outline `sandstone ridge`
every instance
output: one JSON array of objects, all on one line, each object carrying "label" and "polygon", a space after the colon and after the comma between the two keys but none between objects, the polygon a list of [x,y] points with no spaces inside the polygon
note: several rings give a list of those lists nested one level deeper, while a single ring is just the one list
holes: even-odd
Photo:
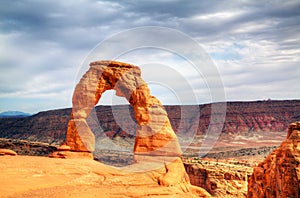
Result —
[{"label": "sandstone ridge", "polygon": [[[272,101],[232,102],[227,102],[227,109],[225,122],[222,131],[223,134],[230,133],[234,134],[245,133],[253,133],[260,132],[265,133],[272,132],[285,132],[290,123],[294,122],[300,119],[300,100],[284,100],[276,101]],[[62,109],[46,111],[24,118],[0,118],[0,138],[16,139],[34,142],[42,142],[56,144],[60,144],[65,141],[65,138],[69,120],[70,120],[71,108],[66,109]],[[104,135],[113,138],[117,137],[128,138],[133,138],[134,133],[128,133],[129,130],[135,128],[136,123],[130,121],[134,116],[134,112],[132,107],[128,105],[121,105],[119,106],[96,106],[95,111],[100,126],[103,130],[93,130],[96,139],[100,139]],[[192,127],[198,122],[198,134],[205,134],[209,126],[211,114],[211,104],[194,105],[189,108],[199,109],[200,117],[193,119],[184,119],[182,116],[182,107],[178,105],[172,106],[164,105],[174,132],[183,136],[187,135],[183,133],[188,131]],[[130,115],[122,117],[122,119],[117,121],[114,118],[114,114],[122,115],[129,111]]]},{"label": "sandstone ridge", "polygon": [[257,198],[264,197],[268,198],[283,197],[300,197],[300,131],[300,122],[296,122],[289,125],[286,141],[281,144],[279,148],[273,151],[264,161],[254,168],[253,173],[249,179],[248,190],[248,194],[247,194],[249,198]]}]

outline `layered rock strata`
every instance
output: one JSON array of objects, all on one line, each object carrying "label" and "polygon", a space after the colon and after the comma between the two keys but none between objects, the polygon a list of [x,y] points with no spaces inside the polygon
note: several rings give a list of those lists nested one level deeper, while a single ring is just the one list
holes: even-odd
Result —
[{"label": "layered rock strata", "polygon": [[300,196],[300,122],[296,122],[289,125],[286,141],[282,142],[280,147],[272,152],[264,161],[254,168],[254,171],[249,180],[248,189],[248,197],[255,198],[265,197],[267,198],[284,197],[295,198]]},{"label": "layered rock strata", "polygon": [[184,165],[189,176],[191,184],[203,188],[209,192],[212,196],[217,197],[226,197],[230,198],[237,197],[247,197],[247,178],[252,172],[252,168],[241,164],[230,164],[234,161],[226,160],[222,162],[205,159],[197,159],[199,160],[192,159],[187,160],[189,161],[185,161]]},{"label": "layered rock strata", "polygon": [[50,145],[46,143],[36,142],[31,142],[23,140],[16,140],[6,139],[0,138],[0,150],[3,149],[7,149],[15,151],[18,155],[22,155],[39,156],[47,156],[57,150],[57,147],[55,146]]},{"label": "layered rock strata", "polygon": [[[259,132],[266,134],[269,132],[285,132],[290,123],[294,122],[300,119],[300,100],[287,100],[275,101],[269,101],[237,102],[227,102],[226,119],[222,130],[222,134],[251,134]],[[24,140],[38,142],[42,142],[54,144],[61,144],[65,139],[68,123],[70,119],[71,109],[69,108],[41,112],[28,117],[18,118],[0,118],[0,138],[4,138]],[[130,121],[134,116],[134,112],[132,107],[128,105],[120,105],[116,106],[98,106],[94,109],[102,131],[95,130],[90,126],[94,133],[97,139],[101,139],[103,133],[111,138],[119,137],[124,138],[133,138],[132,133],[128,133],[129,129],[135,128],[136,123]],[[188,108],[179,105],[171,106],[164,105],[173,129],[176,134],[180,136],[189,136],[186,133],[191,131],[196,126],[198,135],[205,134],[210,123],[211,111],[211,104],[205,104],[201,105],[195,105]],[[189,108],[198,109],[200,115],[198,119],[196,115],[194,119],[186,119],[182,114],[189,114],[184,110]],[[115,114],[120,115],[129,112],[131,113],[127,116],[125,116],[118,120],[114,119]]]}]

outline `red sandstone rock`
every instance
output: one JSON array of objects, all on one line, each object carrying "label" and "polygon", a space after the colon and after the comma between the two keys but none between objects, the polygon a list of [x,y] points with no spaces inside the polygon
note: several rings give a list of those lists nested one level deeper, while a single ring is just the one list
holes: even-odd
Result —
[{"label": "red sandstone rock", "polygon": [[[168,174],[166,169],[163,167],[157,170],[145,172],[126,172],[92,160],[78,159],[61,160],[52,158],[25,156],[16,156],[14,157],[4,156],[0,158],[0,197],[18,197],[22,198],[31,197],[70,197],[79,198],[102,197],[106,198],[127,197],[176,197],[184,198],[211,197],[204,189],[188,184],[186,186],[181,183],[171,182],[169,186],[164,186],[159,184],[158,180],[160,176]],[[173,181],[170,176],[169,181]],[[168,167],[171,169],[177,167]],[[188,185],[189,191],[186,190]]]},{"label": "red sandstone rock", "polygon": [[59,152],[60,151],[70,151],[71,147],[70,149],[70,146],[68,146],[64,144],[58,147]]},{"label": "red sandstone rock", "polygon": [[234,198],[238,197],[241,198],[247,196],[247,177],[252,173],[252,168],[247,166],[231,164],[229,160],[224,160],[223,162],[217,161],[210,159],[197,159],[199,160],[192,159],[188,159],[184,164],[185,167],[190,179],[191,184],[203,188],[209,192],[212,196],[217,197],[223,197]]},{"label": "red sandstone rock", "polygon": [[[274,100],[270,101],[240,102],[227,102],[226,119],[221,133],[237,134],[242,133],[252,134],[258,132],[285,132],[291,122],[294,122],[296,118],[300,116],[300,100]],[[68,124],[70,119],[71,109],[68,108],[41,112],[32,116],[24,118],[0,118],[0,137],[4,138],[28,140],[38,142],[45,142],[55,144],[59,144],[64,143]],[[182,136],[189,136],[186,132],[197,131],[199,135],[207,132],[211,116],[211,104],[200,105],[191,106],[188,108],[178,105],[172,106],[164,105],[173,129],[176,134]],[[126,138],[127,137],[132,138],[132,133],[127,133],[130,129],[135,128],[135,124],[132,120],[134,110],[126,105],[122,106],[98,106],[95,109],[99,123],[105,134],[111,138],[118,136]],[[187,112],[190,108],[199,109],[200,118],[188,119],[194,117]],[[130,115],[121,120],[115,121],[113,114],[122,115],[130,110]],[[102,133],[95,132],[96,139],[101,137]],[[184,114],[191,115],[184,119]],[[111,112],[113,108],[114,113]]]},{"label": "red sandstone rock", "polygon": [[248,189],[248,198],[257,198],[264,197],[268,198],[285,197],[291,197],[295,198],[300,196],[300,130],[300,122],[290,124],[289,126],[286,140],[282,143],[280,147],[272,152],[264,161],[254,168],[254,171],[249,180]]},{"label": "red sandstone rock", "polygon": [[93,160],[94,158],[92,153],[88,152],[77,152],[69,151],[59,150],[61,151],[57,151],[49,155],[50,158],[54,158],[71,159],[89,159]]},{"label": "red sandstone rock", "polygon": [[14,151],[9,149],[0,149],[0,156],[2,155],[6,155],[15,156],[18,154]]},{"label": "red sandstone rock", "polygon": [[73,96],[72,118],[69,122],[66,138],[66,145],[70,146],[70,151],[85,152],[90,152],[94,151],[95,139],[85,120],[106,90],[115,89],[116,95],[125,97],[133,107],[136,120],[138,124],[134,149],[135,156],[136,155],[180,156],[182,153],[176,136],[172,128],[166,112],[158,99],[151,95],[147,84],[141,77],[141,70],[136,66],[130,64],[113,61],[98,61],[90,63],[90,69],[85,73],[76,87]]},{"label": "red sandstone rock", "polygon": [[141,70],[136,66],[130,64],[113,61],[97,61],[91,63],[89,70],[85,73],[76,87],[72,98],[73,106],[66,136],[66,141],[65,146],[71,149],[67,152],[63,146],[59,147],[57,152],[52,153],[49,157],[60,158],[91,158],[93,152],[95,147],[95,138],[86,121],[91,111],[98,102],[104,92],[111,89],[115,90],[117,96],[125,97],[133,108],[136,121],[138,123],[134,148],[134,160],[140,171],[146,171],[163,168],[165,172],[161,172],[156,176],[159,184],[165,186],[173,186],[180,185],[184,191],[191,191],[189,180],[180,157],[182,153],[177,137],[172,128],[166,112],[161,103],[158,99],[151,95],[147,84],[141,77]]},{"label": "red sandstone rock", "polygon": [[90,129],[85,119],[81,118],[82,119],[71,119],[68,124],[68,128],[66,136],[67,141],[66,143],[70,148],[70,150],[75,151],[89,152],[94,151],[95,143],[95,139],[94,135]]}]

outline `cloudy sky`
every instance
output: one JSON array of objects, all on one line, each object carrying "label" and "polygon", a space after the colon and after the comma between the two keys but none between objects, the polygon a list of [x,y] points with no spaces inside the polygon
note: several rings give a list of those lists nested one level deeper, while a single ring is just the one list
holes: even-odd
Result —
[{"label": "cloudy sky", "polygon": [[[104,40],[132,28],[137,28],[145,26],[157,26],[171,28],[179,31],[196,41],[210,56],[223,83],[224,92],[227,101],[234,101],[276,99],[300,99],[300,1],[250,1],[200,1],[196,0],[184,1],[169,0],[119,1],[97,1],[87,0],[81,1],[25,0],[13,1],[5,0],[0,2],[0,111],[17,110],[34,113],[44,110],[71,107],[72,94],[79,75],[82,70],[82,64],[91,51]],[[156,76],[155,82],[150,85],[151,91],[165,104],[176,104],[183,100],[174,99],[178,94],[190,98],[189,94],[184,94],[185,89],[178,81],[173,80],[175,88],[170,89],[163,85],[164,73],[171,73],[167,71],[172,68],[171,74],[181,73],[190,85],[198,103],[206,103],[211,101],[209,85],[205,85],[205,76],[193,76],[193,71],[188,69],[187,63],[166,50],[150,49],[140,49],[123,55],[117,59],[139,65],[145,64],[153,68],[162,68],[157,72],[148,72],[152,77]],[[107,94],[99,104],[109,104],[112,100]],[[138,39],[150,40],[148,34],[140,34]],[[156,61],[164,64],[152,66]],[[107,59],[102,53],[99,57]],[[178,65],[174,67],[169,64]]]}]

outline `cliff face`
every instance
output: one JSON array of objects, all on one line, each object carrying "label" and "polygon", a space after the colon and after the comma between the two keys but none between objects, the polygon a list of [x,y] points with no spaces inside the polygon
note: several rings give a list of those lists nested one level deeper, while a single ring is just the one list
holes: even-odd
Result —
[{"label": "cliff face", "polygon": [[[290,100],[286,101],[268,101],[246,102],[227,102],[226,120],[222,132],[227,133],[258,132],[269,132],[267,131],[283,132],[288,127],[289,123],[294,122],[300,119],[300,100]],[[29,117],[21,118],[0,118],[0,138],[22,139],[32,141],[36,141],[61,144],[65,139],[65,135],[70,117],[71,109],[61,109],[42,112]],[[95,108],[98,120],[92,117],[88,118],[89,125],[95,134],[96,138],[106,135],[112,138],[117,136],[122,137],[132,137],[135,135],[136,125],[133,109],[128,105],[120,106],[98,106]],[[211,109],[210,104],[195,106],[189,106],[189,108],[184,108],[180,106],[165,106],[169,118],[174,131],[177,133],[186,133],[193,129],[193,127],[197,127],[198,134],[202,134],[206,132],[210,123]],[[195,118],[191,115],[190,118],[182,119],[181,116],[187,110],[193,108],[199,108],[200,116]],[[97,123],[99,120],[99,126]]]},{"label": "cliff face", "polygon": [[229,164],[226,159],[226,163],[222,162],[211,161],[205,160],[190,160],[193,162],[185,162],[185,167],[190,179],[191,184],[205,189],[212,195],[215,197],[223,197],[234,198],[238,197],[241,198],[247,196],[247,180],[248,174],[250,175],[252,171],[251,167],[235,164]]},{"label": "cliff face", "polygon": [[0,118],[0,138],[18,139],[32,141],[51,143],[58,143],[62,142],[65,138],[65,134],[67,129],[68,121],[70,118],[71,109],[62,109],[58,110],[53,110],[49,111],[41,112],[32,116],[21,118]]},{"label": "cliff face", "polygon": [[280,147],[272,152],[266,159],[255,168],[249,180],[248,189],[248,197],[255,198],[265,197],[268,198],[283,197],[298,198],[300,195],[300,142],[300,122],[296,122],[298,123],[293,123],[289,126],[288,133],[286,140],[282,143]]},{"label": "cliff face", "polygon": [[6,139],[0,138],[0,148],[3,149],[11,150],[15,151],[18,155],[40,156],[47,156],[57,150],[57,148],[46,143],[32,142],[24,140]]},{"label": "cliff face", "polygon": [[[289,124],[289,123],[294,122],[300,118],[300,100],[285,100],[283,101],[265,101],[243,102],[227,102],[227,106],[225,122],[222,131],[224,133],[231,133],[254,132],[266,132],[271,131],[278,132],[285,131]],[[206,132],[210,123],[211,111],[211,104],[205,104],[194,108],[199,108],[200,114],[199,120],[183,120],[183,128],[186,129],[199,123],[197,133],[202,134]],[[172,125],[176,132],[178,131],[180,122],[181,110],[181,106],[165,106],[167,111]],[[180,130],[181,132],[186,130]]]}]

